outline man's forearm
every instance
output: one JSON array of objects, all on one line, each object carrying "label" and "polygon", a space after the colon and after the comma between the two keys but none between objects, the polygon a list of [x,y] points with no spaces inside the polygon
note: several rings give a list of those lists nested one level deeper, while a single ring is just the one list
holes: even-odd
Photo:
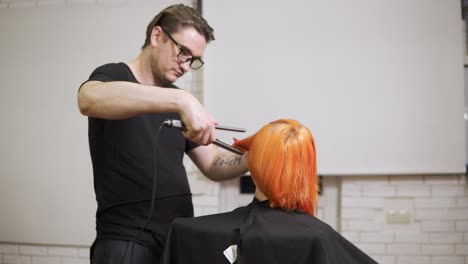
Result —
[{"label": "man's forearm", "polygon": [[104,82],[90,81],[82,86],[78,95],[78,103],[81,113],[87,116],[109,119],[123,119],[144,113],[155,112],[178,112],[179,109],[177,103],[180,98],[179,94],[184,92],[174,89],[164,89],[159,87],[147,86],[129,82]]},{"label": "man's forearm", "polygon": [[245,155],[238,155],[231,153],[226,152],[222,152],[214,158],[209,175],[206,176],[215,181],[221,181],[231,179],[240,176],[248,171],[247,164],[247,160]]}]

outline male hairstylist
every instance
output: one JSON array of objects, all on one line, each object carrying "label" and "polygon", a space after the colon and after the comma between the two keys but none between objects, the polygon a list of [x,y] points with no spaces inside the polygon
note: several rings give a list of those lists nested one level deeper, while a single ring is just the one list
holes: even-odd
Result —
[{"label": "male hairstylist", "polygon": [[[204,19],[191,7],[180,4],[167,7],[154,17],[147,27],[145,42],[138,57],[127,63],[112,63],[101,66],[94,70],[89,78],[79,89],[78,103],[81,113],[89,117],[89,143],[94,175],[94,186],[98,207],[96,215],[97,236],[91,250],[91,263],[158,263],[171,221],[177,217],[193,217],[193,209],[190,189],[182,161],[185,152],[204,174],[212,180],[219,181],[239,176],[247,171],[247,163],[245,157],[221,150],[211,143],[215,140],[214,126],[218,123],[191,94],[172,85],[176,80],[191,69],[199,69],[204,63],[201,58],[207,43],[214,39],[213,30]],[[181,119],[187,128],[185,132],[175,129],[158,129],[165,119]],[[150,223],[144,225],[150,210],[153,181],[156,180],[156,200]],[[137,236],[143,225],[145,229]],[[153,143],[157,134],[157,144]]]}]

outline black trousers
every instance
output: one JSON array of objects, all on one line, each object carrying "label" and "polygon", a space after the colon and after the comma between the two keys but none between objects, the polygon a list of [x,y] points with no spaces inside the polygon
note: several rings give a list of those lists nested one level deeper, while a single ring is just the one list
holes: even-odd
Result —
[{"label": "black trousers", "polygon": [[91,257],[91,264],[158,264],[163,249],[151,249],[134,242],[125,240],[103,239],[99,239],[94,242],[91,248],[90,259]]}]

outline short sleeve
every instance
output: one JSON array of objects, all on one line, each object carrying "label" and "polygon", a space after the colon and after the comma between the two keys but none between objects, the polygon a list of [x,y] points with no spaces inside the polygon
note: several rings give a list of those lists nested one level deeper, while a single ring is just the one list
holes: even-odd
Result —
[{"label": "short sleeve", "polygon": [[103,82],[118,81],[126,81],[137,82],[127,65],[124,63],[110,63],[101,66],[95,69],[91,74],[88,80],[82,83],[80,87],[84,84],[89,81],[99,81]]},{"label": "short sleeve", "polygon": [[199,146],[199,144],[197,144],[187,139],[186,140],[185,149],[185,153],[187,153],[194,149],[195,148]]}]

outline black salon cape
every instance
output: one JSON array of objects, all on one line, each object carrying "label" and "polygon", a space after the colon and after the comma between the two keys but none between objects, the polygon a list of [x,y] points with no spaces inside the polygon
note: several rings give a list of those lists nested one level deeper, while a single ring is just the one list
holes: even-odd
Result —
[{"label": "black salon cape", "polygon": [[227,264],[231,263],[222,252],[232,245],[237,245],[237,257],[236,264],[264,263],[273,264],[277,263],[292,264],[356,264],[377,263],[338,233],[327,224],[312,216],[298,212],[286,212],[269,207],[268,201],[261,202],[255,200],[247,206],[238,208],[231,212],[193,218],[178,218],[172,224],[160,264],[180,264],[184,263],[199,264]]}]

